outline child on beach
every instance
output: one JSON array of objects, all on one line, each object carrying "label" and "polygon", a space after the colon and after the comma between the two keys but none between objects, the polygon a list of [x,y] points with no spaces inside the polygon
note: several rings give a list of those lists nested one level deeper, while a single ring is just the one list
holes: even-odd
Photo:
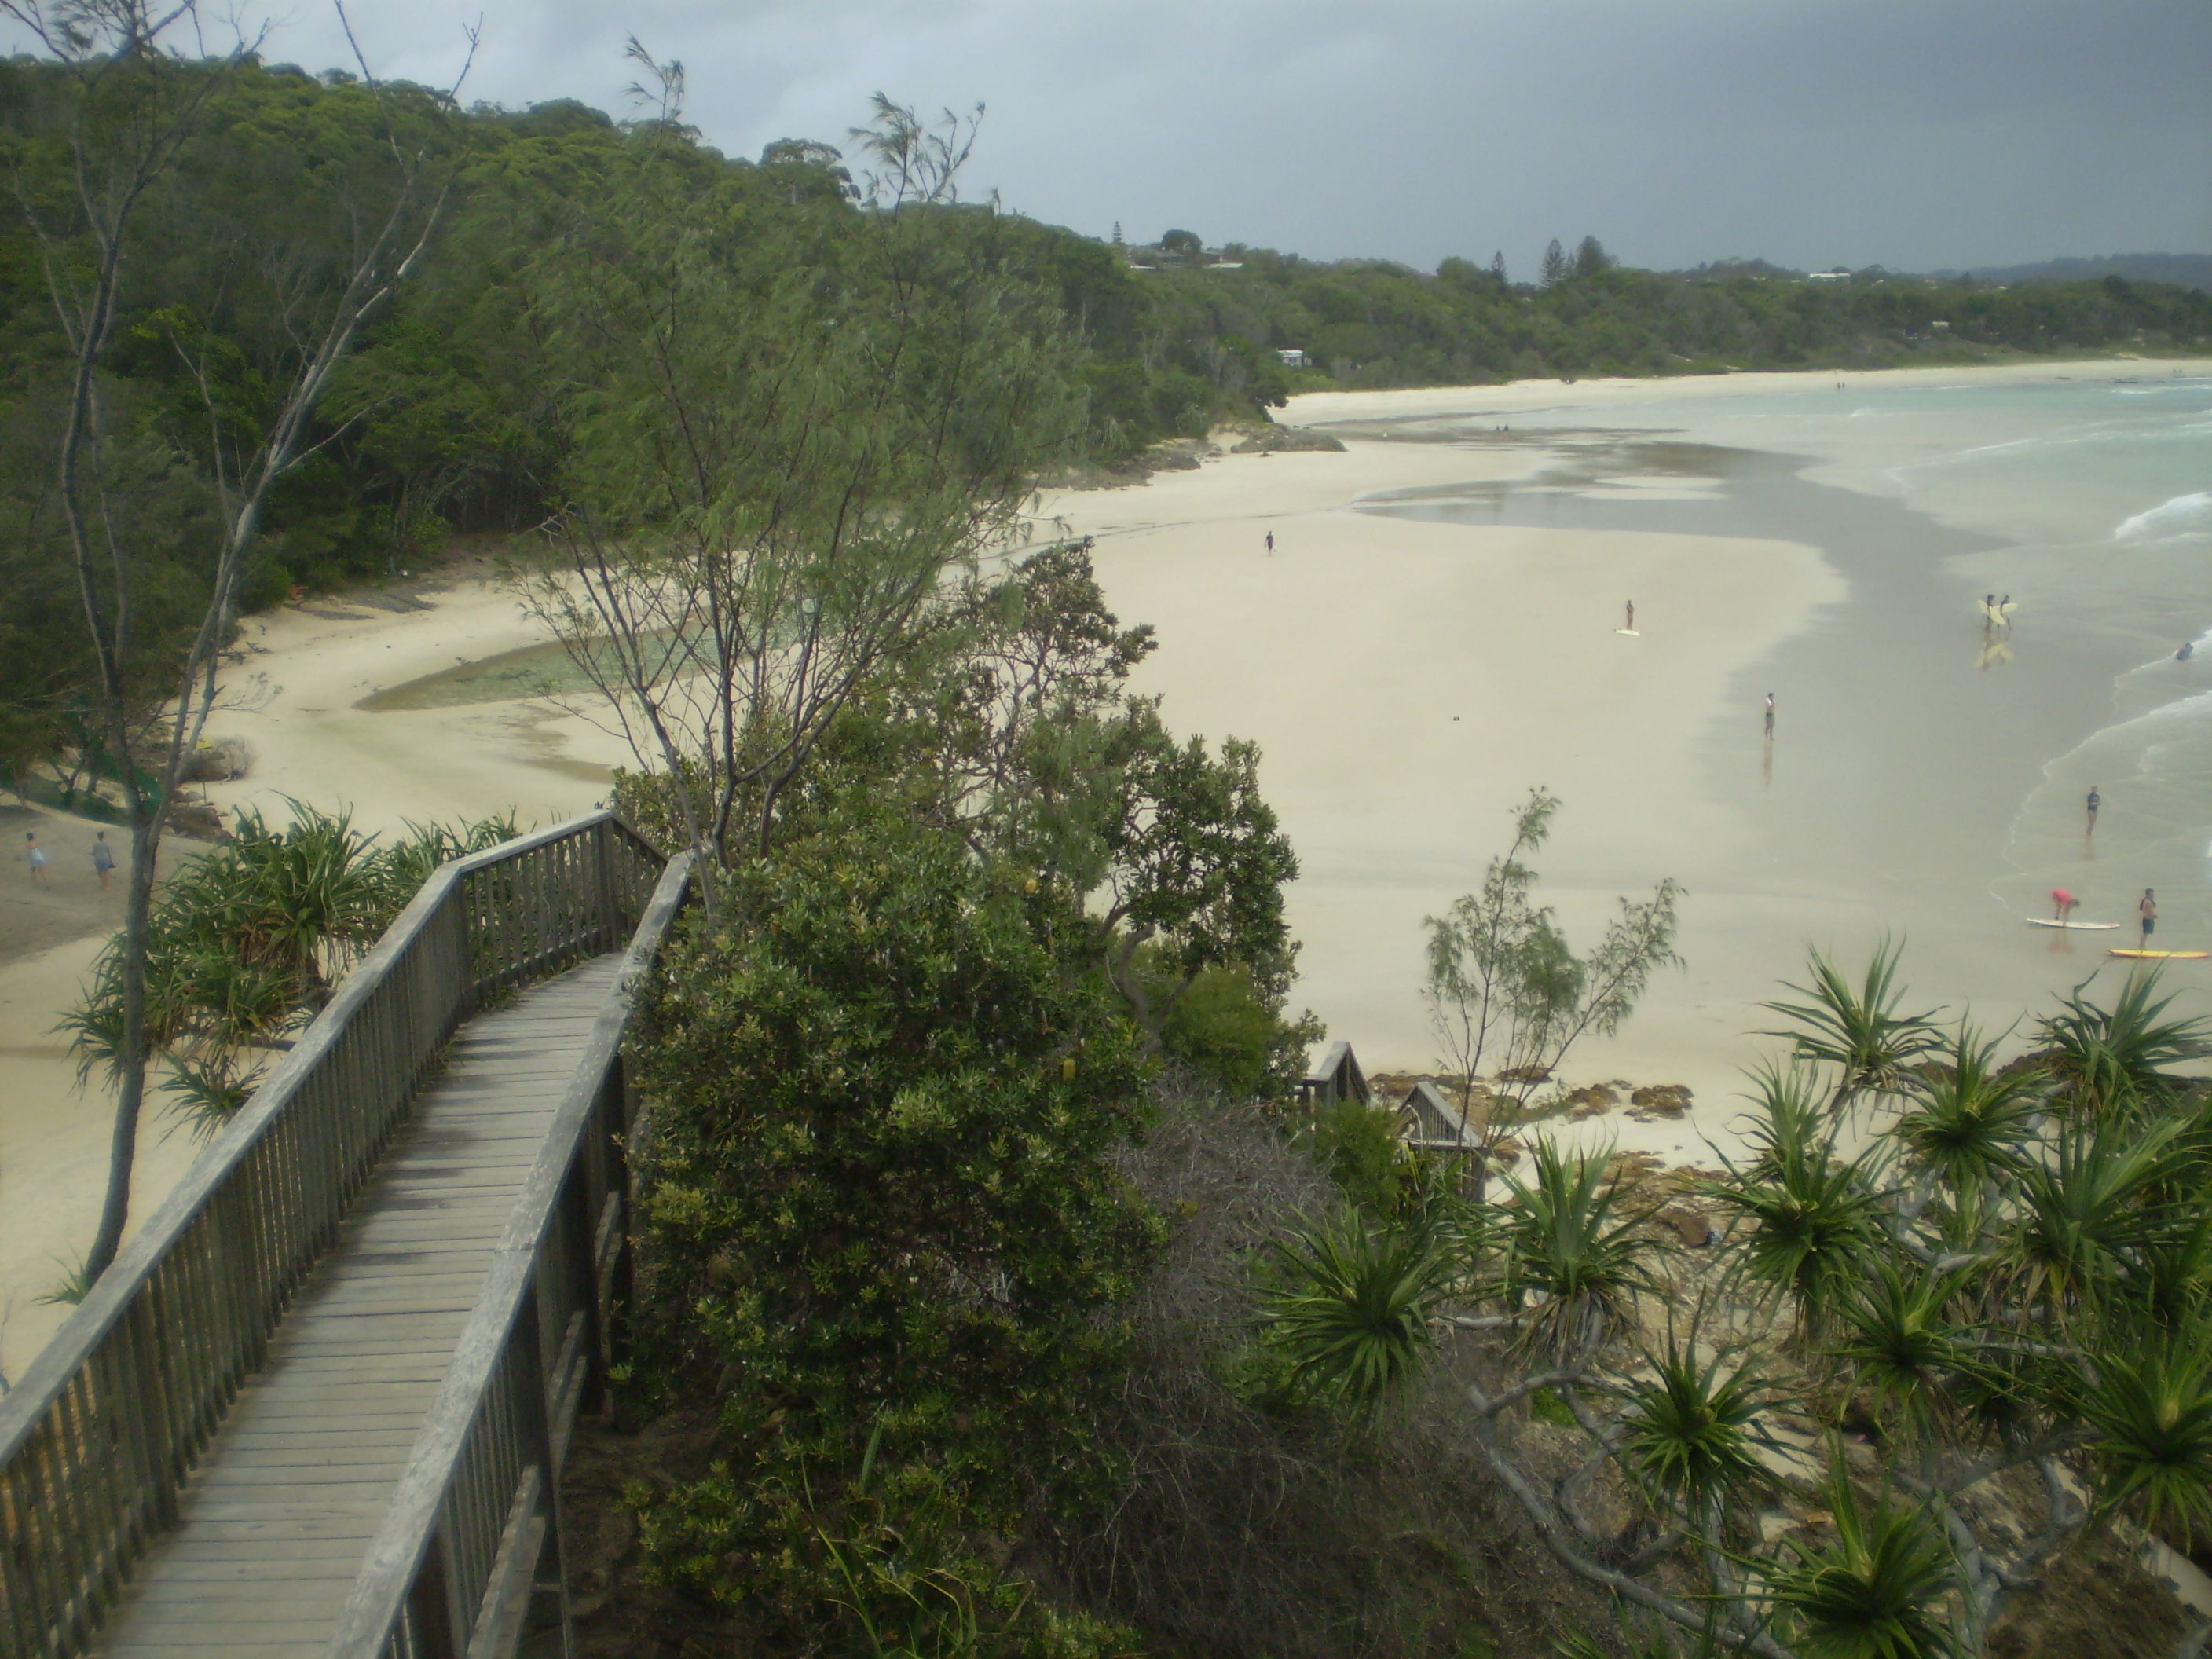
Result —
[{"label": "child on beach", "polygon": [[35,832],[27,832],[26,836],[27,859],[32,879],[41,885],[47,884],[46,868],[46,855],[39,844]]}]

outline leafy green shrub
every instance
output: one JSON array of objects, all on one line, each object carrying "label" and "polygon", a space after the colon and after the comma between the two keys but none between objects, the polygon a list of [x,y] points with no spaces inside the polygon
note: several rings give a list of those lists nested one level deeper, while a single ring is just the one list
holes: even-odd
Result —
[{"label": "leafy green shrub", "polygon": [[[1097,1474],[1083,1428],[1086,1394],[1114,1376],[1122,1340],[1109,1312],[1150,1257],[1158,1226],[1115,1172],[1113,1157],[1143,1127],[1145,1073],[1135,1033],[1099,976],[1066,971],[1085,921],[1066,892],[978,864],[957,842],[895,818],[797,845],[775,862],[724,872],[720,924],[672,945],[643,1015],[640,1057],[652,1113],[645,1221],[653,1323],[646,1336],[671,1387],[704,1378],[717,1393],[720,1468],[650,1498],[643,1518],[657,1572],[722,1601],[756,1603],[802,1626],[819,1614],[825,1569],[810,1528],[842,1538],[838,1477],[872,1446],[874,1526],[918,1533],[937,1515],[947,1536],[1018,1533],[1026,1516],[1083,1491]],[[938,1552],[957,1574],[959,1547]]]}]

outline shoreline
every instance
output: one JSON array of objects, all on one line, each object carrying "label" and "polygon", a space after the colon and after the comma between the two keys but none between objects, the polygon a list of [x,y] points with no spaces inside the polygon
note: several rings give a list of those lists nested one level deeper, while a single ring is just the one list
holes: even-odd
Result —
[{"label": "shoreline", "polygon": [[[1848,969],[1893,915],[1887,899],[1773,860],[1769,789],[1791,787],[1808,750],[1785,748],[1770,785],[1758,782],[1756,685],[1839,613],[1859,578],[1802,533],[1751,535],[1590,524],[1419,521],[1401,510],[1423,493],[1533,491],[1612,410],[1664,399],[1724,413],[1753,394],[2086,381],[2166,379],[2172,361],[2096,359],[1963,368],[1780,373],[1302,395],[1283,414],[1286,424],[1372,423],[1343,435],[1347,451],[1216,457],[1130,487],[1050,492],[1032,522],[1036,536],[1093,535],[1101,582],[1124,623],[1154,623],[1163,644],[1136,676],[1179,732],[1258,740],[1263,789],[1302,860],[1288,902],[1304,951],[1293,1006],[1312,1006],[1373,1072],[1424,1073],[1437,1063],[1419,1006],[1420,921],[1475,884],[1515,802],[1540,783],[1564,799],[1540,893],[1584,950],[1622,895],[1642,895],[1662,875],[1689,876],[1680,974],[1662,975],[1620,1037],[1577,1050],[1562,1080],[1689,1085],[1690,1116],[1637,1124],[1611,1112],[1575,1127],[1677,1162],[1702,1160],[1705,1137],[1729,1142],[1740,1065],[1754,1055],[1745,964],[1769,997],[1800,969],[1804,939],[1838,944]],[[565,817],[603,796],[621,744],[583,718],[529,699],[378,712],[357,706],[369,694],[541,641],[481,561],[446,574],[416,611],[321,598],[247,619],[240,678],[265,674],[268,695],[210,728],[246,737],[259,751],[252,776],[205,791],[215,804],[351,805],[362,830],[514,810],[525,823]],[[30,1305],[88,1234],[105,1170],[106,1104],[78,1091],[52,1024],[102,934],[58,938],[62,915],[41,921],[49,949],[0,959],[0,1367],[13,1377],[67,1310]],[[1693,477],[1632,471],[1582,480],[1580,512],[1707,512],[1727,494]],[[1842,486],[1900,511],[1905,486],[1863,455],[1745,444],[1804,483]],[[1373,434],[1398,422],[1553,412],[1572,425],[1453,444]],[[147,1125],[136,1214],[148,1213],[197,1149]],[[1782,705],[1786,744],[1816,727],[1809,693],[1792,690]],[[2089,964],[2062,955],[2030,959],[2014,977],[2044,985]],[[1928,592],[1959,584],[1980,554],[1931,563]],[[1959,952],[1905,964],[1942,994]],[[1989,939],[2022,933],[1992,890]],[[1626,599],[1638,602],[1641,638],[1615,635]],[[90,883],[72,850],[55,861],[55,878]],[[1608,434],[1632,444],[1669,436],[1650,427]]]}]

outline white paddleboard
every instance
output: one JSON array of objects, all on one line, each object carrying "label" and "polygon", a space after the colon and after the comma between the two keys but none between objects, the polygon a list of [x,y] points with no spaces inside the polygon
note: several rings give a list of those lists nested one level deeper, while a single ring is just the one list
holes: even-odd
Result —
[{"label": "white paddleboard", "polygon": [[1640,630],[1623,629],[1615,630],[1617,635],[1632,637],[1640,637]]},{"label": "white paddleboard", "polygon": [[2028,918],[2028,925],[2041,927],[2081,931],[2112,931],[2118,929],[2121,924],[2109,921],[2060,921],[2054,919]]}]

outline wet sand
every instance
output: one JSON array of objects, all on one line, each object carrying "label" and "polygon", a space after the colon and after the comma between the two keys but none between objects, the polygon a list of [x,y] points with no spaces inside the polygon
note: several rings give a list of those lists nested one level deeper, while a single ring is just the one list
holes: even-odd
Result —
[{"label": "wet sand", "polygon": [[[1699,1106],[1683,1123],[1595,1119],[1581,1131],[1685,1158],[1725,1130],[1758,1008],[1816,941],[1855,964],[1884,931],[1907,937],[1911,975],[1935,1002],[1967,999],[1997,1025],[2101,963],[2101,950],[2020,925],[2045,866],[1992,880],[1978,851],[2033,783],[2039,760],[2092,718],[2097,678],[2136,642],[2037,624],[2038,676],[1978,673],[1969,600],[2007,526],[1940,521],[1900,503],[1896,443],[1880,435],[1780,457],[1724,423],[1747,397],[1832,387],[1835,375],[1744,375],[1685,381],[1602,381],[1301,398],[1285,418],[1339,424],[1349,453],[1226,457],[1127,489],[1057,494],[1043,503],[1038,533],[1094,534],[1109,597],[1127,620],[1156,623],[1163,646],[1140,672],[1177,729],[1258,739],[1264,786],[1303,860],[1290,910],[1304,949],[1298,994],[1375,1069],[1420,1070],[1437,1058],[1420,1005],[1421,921],[1474,885],[1503,840],[1508,809],[1537,783],[1563,797],[1543,893],[1585,947],[1624,895],[1670,874],[1685,882],[1681,973],[1662,975],[1621,1037],[1577,1054],[1569,1079],[1689,1083]],[[331,601],[251,620],[246,670],[267,676],[266,697],[216,722],[258,750],[252,777],[208,792],[220,804],[349,805],[364,829],[513,811],[526,823],[562,817],[600,799],[622,745],[584,720],[533,701],[366,709],[362,698],[541,641],[509,594],[484,580],[455,580],[424,610],[393,613]],[[110,922],[104,911],[0,910],[0,1365],[13,1376],[62,1312],[29,1305],[88,1237],[105,1165],[105,1105],[77,1092],[52,1024],[97,944],[53,934]],[[1847,376],[1851,385],[1962,385],[2166,373],[2164,365],[2104,362]],[[1729,442],[1611,429],[1606,411],[1658,397],[1708,404]],[[1478,410],[1498,420],[1566,408],[1579,428],[1425,442],[1420,422]],[[141,1215],[188,1164],[191,1146],[153,1126],[142,1171]],[[1759,708],[1769,688],[1782,703],[1774,746],[1762,743]],[[1632,597],[1641,637],[1615,633]],[[69,851],[53,872],[90,883]]]},{"label": "wet sand", "polygon": [[[1260,740],[1264,785],[1304,864],[1290,908],[1304,951],[1298,994],[1375,1069],[1420,1070],[1438,1058],[1420,1000],[1422,920],[1474,886],[1504,838],[1508,806],[1536,783],[1563,798],[1541,894],[1585,949],[1621,896],[1670,874],[1685,883],[1680,973],[1662,975],[1621,1036],[1577,1052],[1566,1079],[1688,1083],[1699,1108],[1681,1124],[1598,1118],[1577,1132],[1690,1159],[1736,1115],[1741,1067],[1778,1045],[1748,1035],[1776,1022],[1761,1008],[1818,945],[1855,969],[1883,936],[1901,939],[1917,1000],[2002,1029],[2106,965],[2111,935],[2056,936],[2024,927],[2057,868],[2078,873],[2096,848],[2062,832],[2057,863],[2006,860],[2009,825],[2051,757],[2106,721],[2112,678],[2146,648],[2139,635],[2046,611],[2019,623],[2020,665],[1989,664],[1974,602],[2026,566],[2004,544],[2020,522],[1940,518],[1907,503],[1900,468],[1932,449],[1929,435],[1832,426],[1827,447],[1784,454],[1742,446],[1759,394],[1833,389],[1835,375],[1747,376],[1688,382],[1608,382],[1322,396],[1296,400],[1286,418],[1345,438],[1350,455],[1279,457],[1282,489],[1220,462],[1151,485],[1151,526],[1107,502],[1055,500],[1073,526],[1100,534],[1099,568],[1117,608],[1158,625],[1164,647],[1141,672],[1176,726]],[[1854,388],[2134,378],[2167,365],[2100,363],[1846,377]],[[1606,411],[1660,398],[1671,404],[1666,434],[1615,425]],[[2133,919],[2127,875],[2086,877],[2120,921]],[[1760,710],[1770,689],[1780,703],[1774,743],[1765,742]],[[2203,985],[2176,978],[2191,1012],[2212,1008]],[[1700,442],[1701,399],[1729,444]],[[1446,442],[1439,417],[1481,413]],[[1614,633],[1632,596],[1641,638]]]}]

